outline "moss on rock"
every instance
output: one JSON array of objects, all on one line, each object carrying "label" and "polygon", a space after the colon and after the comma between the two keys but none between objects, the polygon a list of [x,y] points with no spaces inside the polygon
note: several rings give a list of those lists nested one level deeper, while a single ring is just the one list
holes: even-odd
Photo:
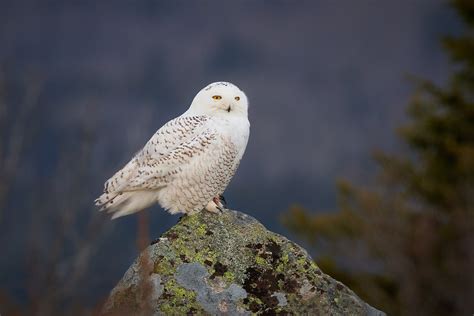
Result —
[{"label": "moss on rock", "polygon": [[[122,280],[113,290],[103,310],[104,314],[130,313],[143,314],[146,305],[148,313],[157,315],[180,314],[249,314],[274,315],[278,314],[345,315],[383,315],[383,313],[371,307],[361,300],[347,287],[324,274],[311,259],[303,248],[283,237],[268,230],[252,217],[239,212],[227,210],[221,214],[214,214],[203,212],[189,216],[183,216],[180,221],[145,251],[129,269]],[[143,262],[149,263],[151,268],[143,267]]]}]

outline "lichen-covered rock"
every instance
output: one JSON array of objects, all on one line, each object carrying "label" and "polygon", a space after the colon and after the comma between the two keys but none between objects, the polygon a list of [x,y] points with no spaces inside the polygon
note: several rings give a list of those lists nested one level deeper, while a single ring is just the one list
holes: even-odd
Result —
[{"label": "lichen-covered rock", "polygon": [[227,210],[220,214],[213,214],[204,211],[191,216],[185,216],[172,228],[141,254],[112,292],[103,309],[103,315],[164,315],[207,314],[248,315],[252,314],[273,315],[277,314],[312,315],[385,315],[364,302],[343,284],[324,274],[301,247],[281,236],[269,231],[254,218],[239,212]]}]

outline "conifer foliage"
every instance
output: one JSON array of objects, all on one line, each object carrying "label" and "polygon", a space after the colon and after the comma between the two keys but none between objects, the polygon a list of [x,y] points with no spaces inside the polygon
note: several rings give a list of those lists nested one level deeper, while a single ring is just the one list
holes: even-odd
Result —
[{"label": "conifer foliage", "polygon": [[408,150],[403,154],[376,153],[375,158],[380,168],[379,176],[374,180],[375,185],[363,188],[344,182],[339,183],[339,208],[338,212],[312,213],[300,207],[293,207],[283,218],[285,224],[300,237],[313,245],[316,259],[322,270],[345,283],[371,304],[393,315],[471,315],[474,311],[474,35],[474,0],[456,0],[451,3],[465,23],[463,34],[442,39],[443,48],[453,61],[453,71],[443,88],[427,80],[419,80],[417,89],[408,107],[409,123],[399,129],[399,133]]}]

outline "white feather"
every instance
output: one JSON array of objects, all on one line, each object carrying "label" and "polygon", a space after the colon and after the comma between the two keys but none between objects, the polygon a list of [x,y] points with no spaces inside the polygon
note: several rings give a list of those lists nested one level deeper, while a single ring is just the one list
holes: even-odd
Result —
[{"label": "white feather", "polygon": [[216,196],[223,193],[235,172],[244,153],[249,135],[249,122],[247,117],[248,103],[247,98],[242,91],[230,83],[218,82],[205,87],[197,94],[188,110],[182,115],[170,121],[157,131],[138,154],[122,169],[106,182],[103,193],[95,202],[101,209],[114,213],[112,219],[137,212],[158,202],[164,208],[173,213],[181,212],[190,213],[202,210]]}]

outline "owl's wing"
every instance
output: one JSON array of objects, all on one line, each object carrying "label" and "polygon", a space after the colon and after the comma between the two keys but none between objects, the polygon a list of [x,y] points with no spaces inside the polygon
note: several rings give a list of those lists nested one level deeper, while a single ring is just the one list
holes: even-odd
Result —
[{"label": "owl's wing", "polygon": [[208,154],[217,143],[218,137],[215,131],[211,127],[203,130],[198,134],[193,136],[191,139],[187,138],[177,146],[165,153],[157,157],[148,155],[141,160],[138,165],[137,171],[134,177],[130,178],[124,190],[151,189],[157,189],[169,183],[173,177],[179,173],[182,169],[191,164],[192,160],[196,158],[205,152]]},{"label": "owl's wing", "polygon": [[156,159],[161,157],[172,151],[182,144],[187,142],[207,128],[207,123],[211,120],[209,116],[200,115],[202,116],[188,116],[175,118],[167,123],[156,132],[138,154],[139,158],[147,159],[151,157]]},{"label": "owl's wing", "polygon": [[[137,187],[140,179],[152,174],[158,177],[165,175],[167,171],[173,163],[179,163],[178,155],[186,155],[186,147],[196,139],[197,135],[204,136],[207,127],[206,123],[211,119],[207,116],[187,116],[175,118],[167,123],[158,130],[145,145],[126,166],[114,174],[104,185],[104,194],[97,200],[99,204],[103,204],[103,202],[109,200],[117,193]],[[206,138],[201,139],[204,143]]]}]

